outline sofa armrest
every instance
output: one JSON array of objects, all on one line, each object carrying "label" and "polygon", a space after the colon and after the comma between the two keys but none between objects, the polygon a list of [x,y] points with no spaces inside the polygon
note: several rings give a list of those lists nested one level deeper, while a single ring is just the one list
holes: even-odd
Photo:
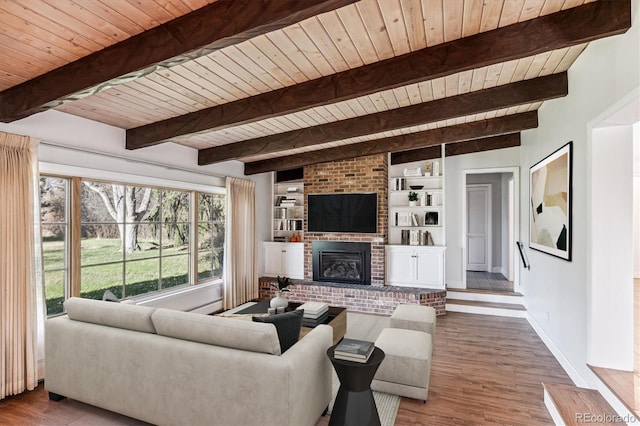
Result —
[{"label": "sofa armrest", "polygon": [[288,361],[289,369],[289,424],[314,425],[317,421],[320,415],[329,404],[332,394],[332,367],[326,353],[328,348],[332,346],[333,338],[333,329],[327,325],[320,325],[315,328],[284,353],[280,356]]}]

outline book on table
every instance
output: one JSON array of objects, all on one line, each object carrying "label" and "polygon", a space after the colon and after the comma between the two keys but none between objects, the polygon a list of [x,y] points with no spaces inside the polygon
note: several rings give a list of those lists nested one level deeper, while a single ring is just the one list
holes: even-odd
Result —
[{"label": "book on table", "polygon": [[305,310],[303,314],[304,319],[305,318],[312,319],[317,319],[323,316],[328,315],[328,309],[325,310],[317,313],[312,313],[308,312]]},{"label": "book on table", "polygon": [[321,311],[329,307],[328,303],[322,302],[318,302],[306,301],[296,309],[303,309],[306,311],[312,312],[316,312]]},{"label": "book on table", "polygon": [[326,321],[329,317],[329,313],[325,311],[325,313],[317,318],[311,318],[303,317],[302,321],[302,325],[305,326],[310,327],[314,327],[320,324],[322,324],[326,322]]},{"label": "book on table", "polygon": [[304,310],[303,316],[306,318],[316,319],[321,316],[328,312],[329,304],[322,302],[305,302],[296,309]]},{"label": "book on table", "polygon": [[334,354],[335,359],[347,361],[359,363],[365,363],[367,362],[369,358],[363,358],[353,357],[345,355],[338,355]]},{"label": "book on table", "polygon": [[374,342],[365,341],[353,339],[345,338],[335,347],[334,356],[336,359],[340,359],[363,363],[367,361],[375,347]]}]

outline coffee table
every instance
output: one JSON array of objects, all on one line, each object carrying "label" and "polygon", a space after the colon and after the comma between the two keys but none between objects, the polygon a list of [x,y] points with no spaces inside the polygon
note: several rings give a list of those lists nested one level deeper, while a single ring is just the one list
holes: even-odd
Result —
[{"label": "coffee table", "polygon": [[[329,306],[328,317],[323,323],[332,327],[333,329],[333,345],[339,342],[346,334],[347,322],[347,308]],[[251,318],[251,316],[263,314],[266,315],[270,300],[262,300],[253,305],[242,310],[238,311],[233,314],[227,315],[222,314],[223,316],[238,317],[244,317]],[[302,326],[300,336],[301,339],[314,328],[312,327]],[[287,311],[293,310],[302,305],[302,303],[290,302]]]}]

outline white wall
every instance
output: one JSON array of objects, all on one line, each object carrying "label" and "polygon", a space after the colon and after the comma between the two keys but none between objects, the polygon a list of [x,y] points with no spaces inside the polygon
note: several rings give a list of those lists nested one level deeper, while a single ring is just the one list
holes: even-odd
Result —
[{"label": "white wall", "polygon": [[629,371],[633,370],[633,237],[632,231],[633,225],[633,130],[630,125],[594,129],[592,134],[591,169],[591,222],[590,226],[591,266],[591,294],[589,298],[588,345],[588,359],[591,364],[602,367],[620,369]]},{"label": "white wall", "polygon": [[[527,250],[531,264],[531,270],[520,269],[521,278],[526,286],[526,302],[530,320],[547,341],[557,349],[556,355],[564,360],[564,366],[578,384],[596,386],[596,379],[588,368],[587,346],[588,324],[591,316],[590,305],[590,260],[588,247],[590,241],[588,184],[591,171],[590,159],[588,155],[591,133],[589,127],[591,121],[617,102],[640,87],[640,30],[640,3],[632,2],[633,26],[627,33],[590,43],[568,72],[569,82],[569,95],[561,99],[546,101],[539,110],[539,128],[522,132],[522,144],[520,148],[522,188],[528,188],[529,182],[528,168],[569,141],[574,141],[573,165],[573,215],[572,232],[573,260],[568,262],[537,251]],[[522,237],[528,247],[529,223],[529,205],[528,190],[524,190],[521,197],[521,221]]]},{"label": "white wall", "polygon": [[462,201],[466,183],[463,171],[468,170],[486,169],[510,167],[518,167],[520,159],[520,147],[516,147],[498,150],[447,157],[445,161],[445,205],[446,243],[447,247],[446,254],[446,279],[448,288],[463,288],[463,273],[465,273],[465,266],[463,262],[463,244],[464,238],[462,226],[463,217],[462,208]]},{"label": "white wall", "polygon": [[[40,162],[61,165],[88,168],[100,171],[113,172],[177,182],[201,186],[224,187],[226,176],[239,177],[256,181],[257,207],[257,233],[259,274],[263,272],[262,250],[260,242],[270,239],[272,175],[268,173],[249,176],[244,176],[243,162],[231,161],[204,166],[197,166],[197,150],[172,143],[166,143],[133,151],[125,149],[125,130],[83,118],[51,110],[11,123],[0,123],[0,131],[36,137],[42,141],[38,152]],[[218,297],[218,290],[209,292],[205,298]],[[182,308],[185,302],[180,300],[176,305],[176,309]],[[204,305],[206,301],[200,296],[199,304]],[[187,304],[193,304],[190,297]],[[165,299],[162,306],[167,306]]]},{"label": "white wall", "polygon": [[640,278],[640,121],[633,126],[633,156],[634,160],[633,169],[634,180],[633,189],[633,197],[634,203],[633,212],[634,224],[633,222],[634,271],[634,278]]}]

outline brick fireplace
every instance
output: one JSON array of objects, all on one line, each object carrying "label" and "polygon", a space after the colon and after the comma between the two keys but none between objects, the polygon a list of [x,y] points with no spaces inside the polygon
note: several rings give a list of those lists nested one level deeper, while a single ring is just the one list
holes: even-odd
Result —
[{"label": "brick fireplace", "polygon": [[[385,246],[388,240],[388,166],[386,153],[352,159],[308,166],[304,166],[304,184],[305,206],[308,194],[347,193],[378,193],[378,203],[377,234],[324,233],[308,232],[308,209],[305,209],[304,231],[304,280],[295,280],[286,296],[291,301],[297,302],[314,301],[325,302],[332,305],[346,307],[349,311],[390,315],[398,304],[418,304],[435,308],[438,315],[445,315],[446,291],[420,288],[385,286]],[[354,284],[345,284],[341,282],[319,282],[313,280],[313,242],[320,241],[364,243],[370,245],[370,285]],[[262,276],[259,281],[259,298],[273,298],[274,292],[273,284],[275,278]]]},{"label": "brick fireplace", "polygon": [[308,194],[345,193],[359,193],[376,192],[378,196],[378,217],[376,234],[324,233],[307,232],[307,212],[305,208],[304,260],[305,280],[313,281],[313,258],[312,245],[314,241],[333,241],[367,243],[371,243],[371,286],[383,286],[385,274],[385,246],[387,242],[388,226],[388,206],[387,202],[388,180],[388,163],[386,154],[379,154],[351,159],[313,165],[304,167],[304,184],[305,204]]}]

